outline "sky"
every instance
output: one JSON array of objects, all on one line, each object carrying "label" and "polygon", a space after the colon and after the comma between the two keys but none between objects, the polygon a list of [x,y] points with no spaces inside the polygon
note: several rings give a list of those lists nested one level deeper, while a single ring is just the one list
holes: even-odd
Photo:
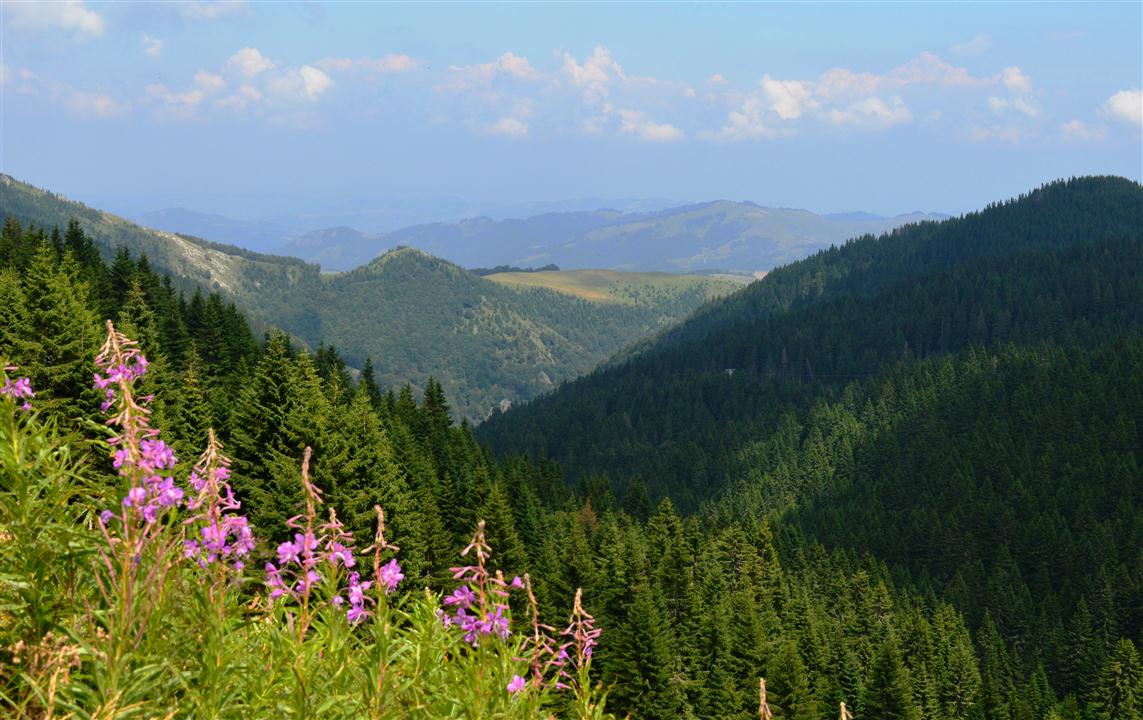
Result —
[{"label": "sky", "polygon": [[825,212],[965,212],[1061,177],[1101,173],[1143,178],[1143,2],[1081,3],[438,4],[194,2],[5,2],[0,5],[0,171],[80,200],[141,210],[176,204],[213,212],[229,197],[229,214],[256,217],[283,203],[298,208],[451,197],[502,203],[598,198],[732,199]]}]

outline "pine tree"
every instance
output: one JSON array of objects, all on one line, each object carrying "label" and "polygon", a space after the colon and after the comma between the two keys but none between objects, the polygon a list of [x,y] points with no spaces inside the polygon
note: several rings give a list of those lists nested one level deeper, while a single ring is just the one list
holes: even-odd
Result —
[{"label": "pine tree", "polygon": [[606,669],[610,682],[615,684],[610,698],[619,712],[633,712],[645,720],[676,720],[687,717],[690,713],[682,686],[681,670],[662,609],[649,588],[645,585],[634,589],[625,620],[614,630],[611,642],[613,646],[609,654]]},{"label": "pine tree", "polygon": [[909,672],[904,663],[899,642],[891,633],[881,644],[875,656],[867,678],[860,706],[860,716],[882,720],[920,720],[921,716],[913,698],[912,685]]},{"label": "pine tree", "polygon": [[271,482],[272,467],[281,463],[279,459],[283,442],[280,436],[285,423],[293,369],[288,343],[284,335],[276,334],[269,341],[252,375],[243,386],[229,421],[229,447],[233,463],[232,487],[249,514],[250,520],[262,537],[273,538],[285,533],[284,520],[294,514],[294,497],[276,497]]},{"label": "pine tree", "polygon": [[10,268],[0,269],[0,356],[11,362],[21,361],[15,354],[18,350],[17,346],[21,339],[31,335],[26,309],[26,301],[18,273]]},{"label": "pine tree", "polygon": [[23,279],[28,334],[19,339],[13,354],[32,379],[32,384],[40,394],[38,404],[42,409],[57,410],[66,405],[94,413],[96,395],[91,388],[91,364],[101,340],[100,327],[91,311],[87,284],[79,279],[78,267],[70,257],[59,258],[54,248],[45,241],[39,246]]},{"label": "pine tree", "polygon": [[1130,639],[1120,639],[1103,667],[1096,684],[1092,698],[1099,720],[1139,720],[1143,715],[1143,669],[1138,652]]},{"label": "pine tree", "polygon": [[[771,706],[775,720],[812,720],[818,717],[818,705],[811,690],[809,673],[798,651],[797,643],[792,637],[776,642],[776,647],[765,663],[768,702]],[[869,717],[881,717],[875,715]]]}]

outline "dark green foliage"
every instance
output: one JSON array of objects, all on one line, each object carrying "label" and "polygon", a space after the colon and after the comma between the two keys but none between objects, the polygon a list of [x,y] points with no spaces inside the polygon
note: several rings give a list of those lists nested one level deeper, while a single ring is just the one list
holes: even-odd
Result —
[{"label": "dark green foliage", "polygon": [[[107,268],[75,226],[54,234],[7,218],[0,239],[0,354],[30,372],[44,407],[97,416],[90,364],[108,316],[140,339],[155,368],[147,383],[163,401],[156,417],[184,460],[195,455],[214,426],[234,459],[232,483],[258,531],[260,555],[270,557],[301,503],[299,460],[305,446],[313,448],[311,474],[363,550],[372,540],[375,503],[384,507],[407,574],[443,590],[477,520],[485,520],[494,569],[531,575],[547,621],[562,628],[577,587],[605,633],[591,669],[610,684],[609,707],[637,718],[756,718],[758,678],[765,675],[775,719],[832,719],[843,701],[858,718],[925,720],[1138,720],[1143,689],[1135,640],[1143,637],[1143,482],[1143,358],[1139,187],[1115,179],[1062,182],[959,220],[856,241],[781,270],[611,367],[478,429],[504,456],[495,459],[452,414],[476,401],[427,364],[417,387],[393,382],[395,359],[380,352],[355,376],[353,353],[318,342],[312,355],[276,332],[259,344],[247,319],[217,292],[182,293],[144,258],[121,252]],[[349,277],[365,285],[395,278],[406,293],[430,259],[398,255]],[[438,322],[409,304],[397,322],[406,323]],[[481,341],[456,351],[479,364],[489,351]],[[296,303],[290,312],[324,324],[313,303]],[[385,328],[368,331],[388,347],[401,345]],[[477,301],[466,323],[492,319]],[[317,288],[299,271],[297,293]],[[363,299],[347,284],[329,292]],[[572,468],[570,484],[549,453]],[[442,263],[432,273],[459,273]]]}]

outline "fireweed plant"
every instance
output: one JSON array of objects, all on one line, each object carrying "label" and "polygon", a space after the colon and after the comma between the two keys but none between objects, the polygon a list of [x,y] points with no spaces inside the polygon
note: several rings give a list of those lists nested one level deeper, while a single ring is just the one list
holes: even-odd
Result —
[{"label": "fireweed plant", "polygon": [[[481,522],[461,556],[469,563],[452,569],[458,587],[443,599],[427,588],[414,590],[404,576],[397,546],[386,540],[384,511],[378,506],[374,542],[358,556],[354,539],[323,500],[321,490],[310,480],[311,449],[304,449],[298,481],[304,503],[287,523],[292,538],[270,549],[261,544],[230,484],[230,460],[212,429],[194,467],[184,469],[151,421],[150,398],[136,391],[149,366],[137,344],[107,323],[107,337],[95,360],[94,384],[102,392],[109,437],[92,441],[105,450],[118,487],[107,488],[96,464],[71,458],[69,441],[34,410],[31,382],[0,362],[0,647],[0,717],[95,718],[361,718],[605,718],[603,690],[588,679],[591,652],[600,634],[577,595],[568,628],[561,634],[541,622],[529,575],[508,580],[487,568],[492,553]],[[531,627],[515,629],[508,599],[515,592],[527,596]],[[270,558],[261,568],[255,557]]]}]

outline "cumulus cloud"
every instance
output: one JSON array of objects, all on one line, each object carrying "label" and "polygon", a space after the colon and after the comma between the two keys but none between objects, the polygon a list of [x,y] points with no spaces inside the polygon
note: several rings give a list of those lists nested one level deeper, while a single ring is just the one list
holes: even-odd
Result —
[{"label": "cumulus cloud", "polygon": [[783,120],[790,120],[800,118],[804,109],[812,109],[817,107],[817,103],[813,98],[813,93],[810,83],[794,80],[781,81],[773,79],[768,75],[764,75],[760,85],[769,107]]},{"label": "cumulus cloud", "polygon": [[161,54],[164,46],[164,42],[157,38],[152,37],[144,32],[141,38],[144,53],[151,58],[158,58]]},{"label": "cumulus cloud", "polygon": [[829,98],[851,96],[864,96],[876,93],[887,81],[886,76],[866,72],[856,73],[846,68],[833,68],[821,74],[818,79],[815,92],[822,97]]},{"label": "cumulus cloud", "polygon": [[870,129],[883,129],[912,120],[912,114],[900,97],[892,97],[887,102],[877,97],[870,97],[853,103],[844,108],[833,108],[824,116],[831,124]]},{"label": "cumulus cloud", "polygon": [[562,71],[574,86],[582,90],[585,99],[591,102],[598,102],[608,97],[611,85],[626,78],[622,68],[613,58],[609,50],[601,46],[597,46],[589,57],[581,64],[573,56],[565,53]]},{"label": "cumulus cloud", "polygon": [[1097,142],[1106,139],[1106,128],[1099,126],[1091,126],[1079,120],[1073,120],[1060,125],[1060,135],[1066,140],[1076,142]]},{"label": "cumulus cloud", "polygon": [[1029,118],[1033,118],[1037,117],[1039,113],[1038,109],[1028,98],[1020,96],[1007,99],[990,95],[988,99],[989,108],[995,115],[1004,115],[1010,112],[1017,112]]},{"label": "cumulus cloud", "polygon": [[303,65],[296,70],[290,70],[275,78],[269,83],[268,88],[275,96],[288,100],[315,101],[333,85],[333,81],[324,71],[309,65]]},{"label": "cumulus cloud", "polygon": [[77,38],[103,35],[105,23],[101,15],[90,9],[80,0],[66,0],[59,2],[27,2],[5,3],[3,11],[7,17],[12,28],[39,31],[54,31],[61,30],[70,32]]},{"label": "cumulus cloud", "polygon": [[656,123],[642,111],[621,109],[617,113],[620,120],[620,133],[634,136],[642,140],[650,142],[671,142],[683,139],[684,135],[683,131],[673,125],[665,123]]},{"label": "cumulus cloud", "polygon": [[988,51],[992,44],[992,40],[989,35],[981,33],[976,35],[968,41],[951,46],[950,50],[955,54],[963,56],[978,56],[982,55]]},{"label": "cumulus cloud", "polygon": [[377,58],[362,57],[355,60],[346,58],[331,57],[320,60],[317,64],[322,70],[344,72],[354,69],[361,69],[381,73],[400,73],[415,70],[421,65],[416,59],[408,55],[402,54],[387,54]]},{"label": "cumulus cloud", "polygon": [[205,70],[200,69],[194,76],[194,81],[196,85],[206,91],[211,92],[221,90],[226,84],[225,79],[219,75],[210,73]]},{"label": "cumulus cloud", "polygon": [[1001,74],[1001,80],[1004,87],[1015,94],[1021,95],[1029,93],[1031,89],[1031,79],[1023,73],[1019,67],[1006,67]]},{"label": "cumulus cloud", "polygon": [[236,92],[229,96],[216,101],[218,107],[225,108],[241,112],[245,110],[248,106],[260,103],[263,98],[262,93],[254,87],[244,84],[238,88]]},{"label": "cumulus cloud", "polygon": [[145,90],[148,100],[158,105],[158,114],[163,117],[179,119],[188,119],[193,117],[198,107],[207,96],[207,92],[201,88],[195,88],[179,92],[171,89],[166,84],[156,83],[147,86]]},{"label": "cumulus cloud", "polygon": [[781,129],[770,122],[766,115],[767,108],[760,97],[753,95],[744,100],[738,109],[730,111],[727,118],[727,124],[717,131],[703,133],[703,137],[725,141],[734,141],[777,137],[784,133]]},{"label": "cumulus cloud", "polygon": [[530,63],[526,57],[516,55],[511,52],[506,52],[492,62],[479,64],[460,66],[450,66],[450,79],[441,87],[452,92],[462,92],[476,87],[485,88],[491,86],[498,77],[507,77],[517,80],[532,81],[540,79],[541,75]]},{"label": "cumulus cloud", "polygon": [[966,87],[994,85],[998,79],[973,76],[967,69],[950,64],[931,52],[925,52],[884,74],[856,72],[847,68],[834,68],[826,71],[820,75],[814,88],[815,94],[828,99],[862,97],[871,96],[883,91],[892,91],[911,85],[933,85],[951,87]]},{"label": "cumulus cloud", "polygon": [[504,117],[487,127],[486,130],[489,134],[509,136],[510,137],[521,137],[527,135],[529,129],[528,124],[514,117]]},{"label": "cumulus cloud", "polygon": [[264,56],[260,51],[252,47],[247,47],[240,50],[230,57],[225,66],[227,70],[238,72],[247,77],[255,77],[261,73],[276,68],[275,64]]},{"label": "cumulus cloud", "polygon": [[1101,114],[1110,119],[1143,129],[1143,91],[1137,90],[1122,90],[1109,97],[1101,108]]},{"label": "cumulus cloud", "polygon": [[707,79],[707,83],[711,85],[723,85],[727,84],[727,82],[723,75],[719,73],[715,73]]}]

